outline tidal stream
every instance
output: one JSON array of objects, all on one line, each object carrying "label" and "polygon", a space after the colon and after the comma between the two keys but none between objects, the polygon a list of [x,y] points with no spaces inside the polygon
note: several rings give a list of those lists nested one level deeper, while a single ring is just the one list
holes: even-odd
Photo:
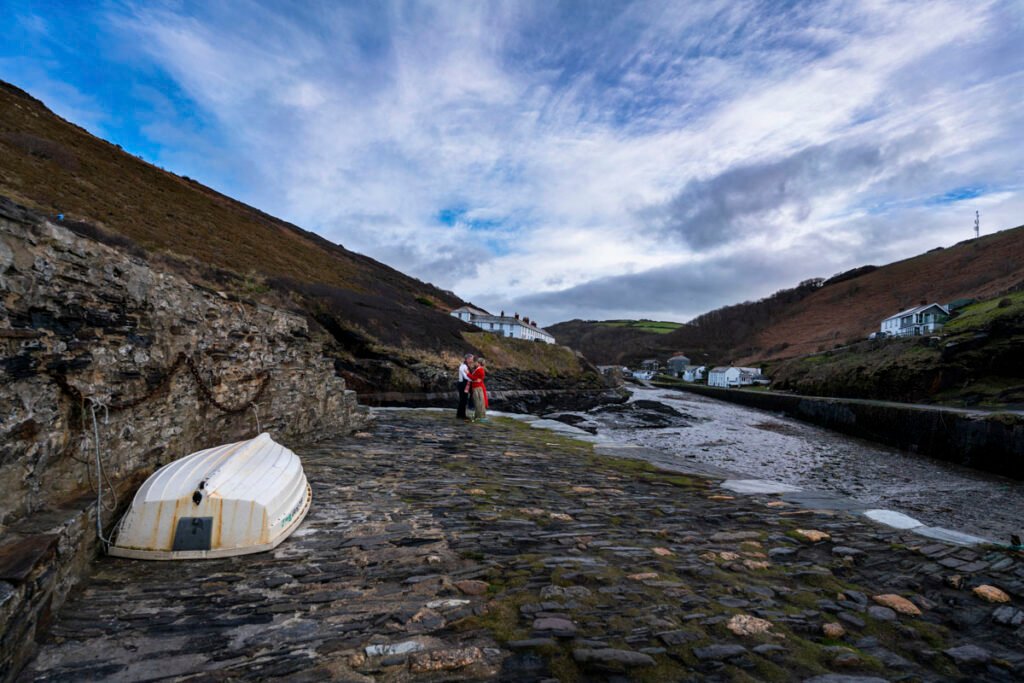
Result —
[{"label": "tidal stream", "polygon": [[570,419],[612,441],[655,448],[675,455],[681,460],[715,465],[749,478],[766,479],[839,494],[873,507],[895,509],[930,525],[945,527],[1008,544],[1011,534],[1020,534],[1024,528],[1024,482],[902,451],[802,423],[787,417],[691,394],[669,390],[634,388],[629,404],[619,408],[602,407],[586,413],[573,413]]}]

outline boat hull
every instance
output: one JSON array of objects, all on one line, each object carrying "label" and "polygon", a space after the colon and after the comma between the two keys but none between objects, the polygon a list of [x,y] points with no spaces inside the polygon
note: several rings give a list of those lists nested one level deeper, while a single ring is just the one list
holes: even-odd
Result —
[{"label": "boat hull", "polygon": [[156,472],[140,487],[129,510],[120,522],[109,554],[119,557],[152,560],[205,559],[264,552],[276,548],[301,524],[311,506],[312,493],[298,457],[288,449],[273,441],[267,433],[253,439],[199,451],[167,465]]}]

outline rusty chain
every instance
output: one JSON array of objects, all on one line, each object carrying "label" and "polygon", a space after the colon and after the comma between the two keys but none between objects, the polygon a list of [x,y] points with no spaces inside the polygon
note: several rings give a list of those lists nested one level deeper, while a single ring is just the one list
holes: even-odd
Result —
[{"label": "rusty chain", "polygon": [[[225,414],[237,414],[245,411],[258,402],[267,388],[270,376],[268,372],[260,373],[260,384],[255,393],[249,400],[236,407],[232,407],[218,401],[213,395],[212,391],[203,379],[198,367],[191,355],[180,351],[175,360],[165,372],[160,381],[142,395],[128,400],[107,404],[107,408],[112,412],[124,410],[138,406],[165,390],[184,363],[196,383],[200,394],[203,399]],[[71,399],[76,411],[72,418],[74,425],[81,427],[81,416],[84,409],[86,398],[79,390],[68,382],[66,375],[50,372],[50,376],[61,391]]]}]

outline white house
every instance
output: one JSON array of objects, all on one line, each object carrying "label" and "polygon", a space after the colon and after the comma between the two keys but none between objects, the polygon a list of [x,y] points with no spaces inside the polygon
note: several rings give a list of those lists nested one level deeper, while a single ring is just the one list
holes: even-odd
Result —
[{"label": "white house", "polygon": [[767,379],[763,376],[758,368],[725,366],[719,366],[712,369],[708,375],[708,386],[729,387],[747,386],[757,383],[767,383]]},{"label": "white house", "polygon": [[903,311],[883,320],[880,327],[880,332],[885,336],[909,336],[931,334],[940,329],[949,316],[949,310],[940,304],[934,303],[919,306]]},{"label": "white house", "polygon": [[703,381],[706,367],[704,366],[687,365],[682,374],[682,379],[687,382]]},{"label": "white house", "polygon": [[463,321],[476,326],[483,330],[505,337],[534,341],[540,341],[550,344],[554,344],[555,340],[553,336],[528,318],[521,318],[518,313],[511,316],[500,315],[494,316],[483,310],[470,306],[464,306],[452,311],[451,315]]}]

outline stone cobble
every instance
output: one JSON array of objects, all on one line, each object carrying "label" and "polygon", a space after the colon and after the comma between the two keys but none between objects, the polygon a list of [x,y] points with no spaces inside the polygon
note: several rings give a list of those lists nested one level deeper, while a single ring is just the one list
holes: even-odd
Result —
[{"label": "stone cobble", "polygon": [[[457,422],[449,415],[422,411],[380,412],[373,434],[362,433],[299,451],[315,494],[313,507],[304,525],[274,553],[192,563],[158,563],[102,558],[84,587],[66,604],[21,680],[259,680],[263,679],[368,681],[443,680],[569,681],[612,680],[1020,680],[1024,670],[1019,554],[993,548],[964,550],[877,525],[848,513],[804,508],[769,495],[735,496],[724,492],[713,479],[660,470],[646,462],[596,455],[590,445],[500,418],[478,425]],[[1010,602],[988,602],[997,594],[979,586],[1000,588]],[[935,561],[951,557],[965,563],[951,569]]]}]

